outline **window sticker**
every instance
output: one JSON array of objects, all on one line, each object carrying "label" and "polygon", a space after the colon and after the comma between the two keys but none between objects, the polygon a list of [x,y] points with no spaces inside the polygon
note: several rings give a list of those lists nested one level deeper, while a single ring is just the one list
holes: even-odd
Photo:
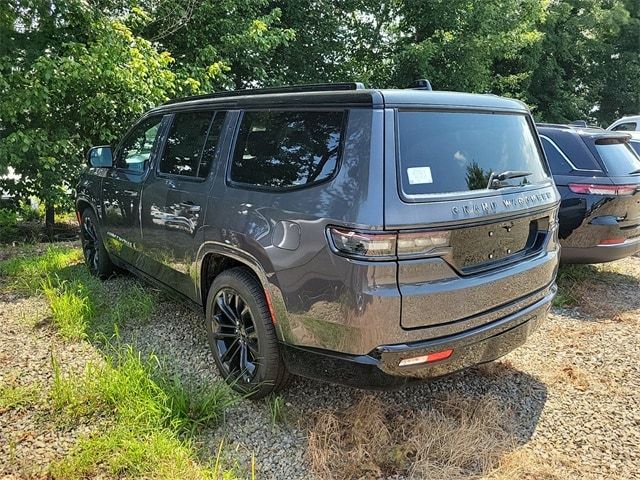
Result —
[{"label": "window sticker", "polygon": [[433,183],[433,180],[430,167],[411,167],[407,168],[407,172],[409,184],[413,185],[416,184],[429,184]]}]

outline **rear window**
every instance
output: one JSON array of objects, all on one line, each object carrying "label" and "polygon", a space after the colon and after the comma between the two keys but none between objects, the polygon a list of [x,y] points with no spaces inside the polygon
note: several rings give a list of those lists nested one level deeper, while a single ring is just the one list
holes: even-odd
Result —
[{"label": "rear window", "polygon": [[606,143],[604,144],[596,142],[595,147],[605,166],[610,176],[623,176],[635,173],[640,172],[640,160],[638,156],[631,146],[627,143]]},{"label": "rear window", "polygon": [[540,183],[548,178],[530,127],[524,115],[506,114],[448,112],[400,111],[398,115],[398,136],[402,189],[406,195],[440,194],[481,190],[487,189],[491,175],[509,171],[527,172],[526,176],[504,180],[503,185],[512,186]]},{"label": "rear window", "polygon": [[330,178],[337,167],[340,153],[344,111],[260,112],[253,111],[244,113],[241,123],[230,172],[230,179],[234,182],[257,187],[284,189],[310,185]]}]

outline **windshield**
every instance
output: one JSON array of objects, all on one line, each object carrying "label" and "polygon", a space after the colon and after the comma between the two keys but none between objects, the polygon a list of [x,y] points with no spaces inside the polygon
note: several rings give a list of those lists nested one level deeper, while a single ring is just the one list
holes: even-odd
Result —
[{"label": "windshield", "polygon": [[633,173],[637,173],[640,169],[640,160],[637,154],[628,143],[612,143],[602,144],[596,143],[596,148],[610,176],[625,176]]},{"label": "windshield", "polygon": [[440,194],[488,189],[491,173],[518,172],[517,178],[507,178],[500,182],[501,186],[516,186],[544,182],[548,178],[531,129],[524,115],[510,114],[454,112],[399,111],[398,134],[402,191],[408,195]]}]

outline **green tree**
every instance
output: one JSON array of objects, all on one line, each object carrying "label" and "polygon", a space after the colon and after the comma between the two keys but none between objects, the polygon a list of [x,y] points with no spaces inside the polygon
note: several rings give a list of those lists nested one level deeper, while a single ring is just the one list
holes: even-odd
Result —
[{"label": "green tree", "polygon": [[281,9],[271,6],[267,0],[145,0],[141,1],[152,19],[139,33],[144,37],[158,42],[177,59],[173,69],[181,75],[194,81],[194,87],[206,92],[231,88],[240,89],[270,83],[266,71],[275,51],[279,46],[288,44],[295,36],[295,31],[280,26]]},{"label": "green tree", "polygon": [[538,27],[545,14],[546,0],[503,0],[499,2],[462,0],[434,0],[427,2],[419,0],[405,0],[399,10],[400,19],[398,44],[394,71],[390,82],[401,87],[409,85],[417,78],[429,78],[435,88],[469,92],[502,91],[507,90],[513,92],[523,89],[529,72],[522,58],[526,49],[542,39]]},{"label": "green tree", "polygon": [[601,60],[593,70],[591,74],[598,86],[598,103],[595,115],[596,119],[605,126],[623,115],[631,114],[636,115],[640,113],[640,0],[625,0],[615,8],[610,16],[610,20],[604,36],[606,40],[601,42],[598,54]]},{"label": "green tree", "polygon": [[607,123],[623,113],[637,113],[640,109],[640,26],[638,22],[638,0],[626,2],[630,8],[635,8],[635,19],[632,19],[623,1],[617,0],[561,0],[552,4],[547,20],[543,26],[544,40],[529,53],[537,65],[533,73],[527,99],[528,103],[535,107],[536,116],[541,120],[564,123],[579,119],[594,121],[600,120]]},{"label": "green tree", "polygon": [[281,25],[295,31],[295,39],[277,48],[269,65],[268,80],[275,84],[359,81],[372,86],[383,86],[388,79],[388,70],[391,65],[391,56],[395,34],[393,28],[397,26],[399,0],[384,1],[360,0],[282,0],[271,3],[282,12]]},{"label": "green tree", "polygon": [[[173,60],[167,52],[158,52],[150,42],[133,34],[123,21],[105,15],[81,1],[71,0],[44,2],[16,0],[0,7],[0,132],[0,174],[5,173],[10,165],[21,177],[19,181],[0,181],[0,188],[21,196],[33,195],[44,201],[47,207],[47,227],[52,228],[54,206],[68,203],[70,189],[84,164],[83,153],[89,145],[110,142],[117,138],[131,121],[145,110],[181,90],[180,86],[176,87],[176,77],[169,67]],[[131,17],[135,12],[129,14],[128,21],[141,21]]]}]

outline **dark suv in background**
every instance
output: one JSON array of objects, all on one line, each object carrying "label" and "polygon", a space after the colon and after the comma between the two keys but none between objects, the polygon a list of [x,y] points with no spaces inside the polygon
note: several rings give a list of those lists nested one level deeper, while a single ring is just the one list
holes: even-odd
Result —
[{"label": "dark suv in background", "polygon": [[538,129],[556,184],[562,198],[559,215],[561,252],[561,261],[568,263],[595,263],[613,261],[633,254],[640,251],[640,158],[629,143],[631,137],[628,133],[563,125],[539,124]]},{"label": "dark suv in background", "polygon": [[116,264],[180,295],[205,313],[210,345],[220,373],[236,388],[257,398],[285,385],[290,373],[361,387],[391,387],[411,380],[437,376],[500,357],[522,343],[545,316],[554,294],[558,260],[557,223],[558,195],[547,168],[531,116],[524,104],[494,96],[436,92],[421,89],[369,90],[358,84],[335,84],[230,92],[173,101],[150,111],[133,126],[116,147],[95,147],[89,151],[90,166],[78,185],[77,203],[84,253],[91,272],[106,278]]}]

